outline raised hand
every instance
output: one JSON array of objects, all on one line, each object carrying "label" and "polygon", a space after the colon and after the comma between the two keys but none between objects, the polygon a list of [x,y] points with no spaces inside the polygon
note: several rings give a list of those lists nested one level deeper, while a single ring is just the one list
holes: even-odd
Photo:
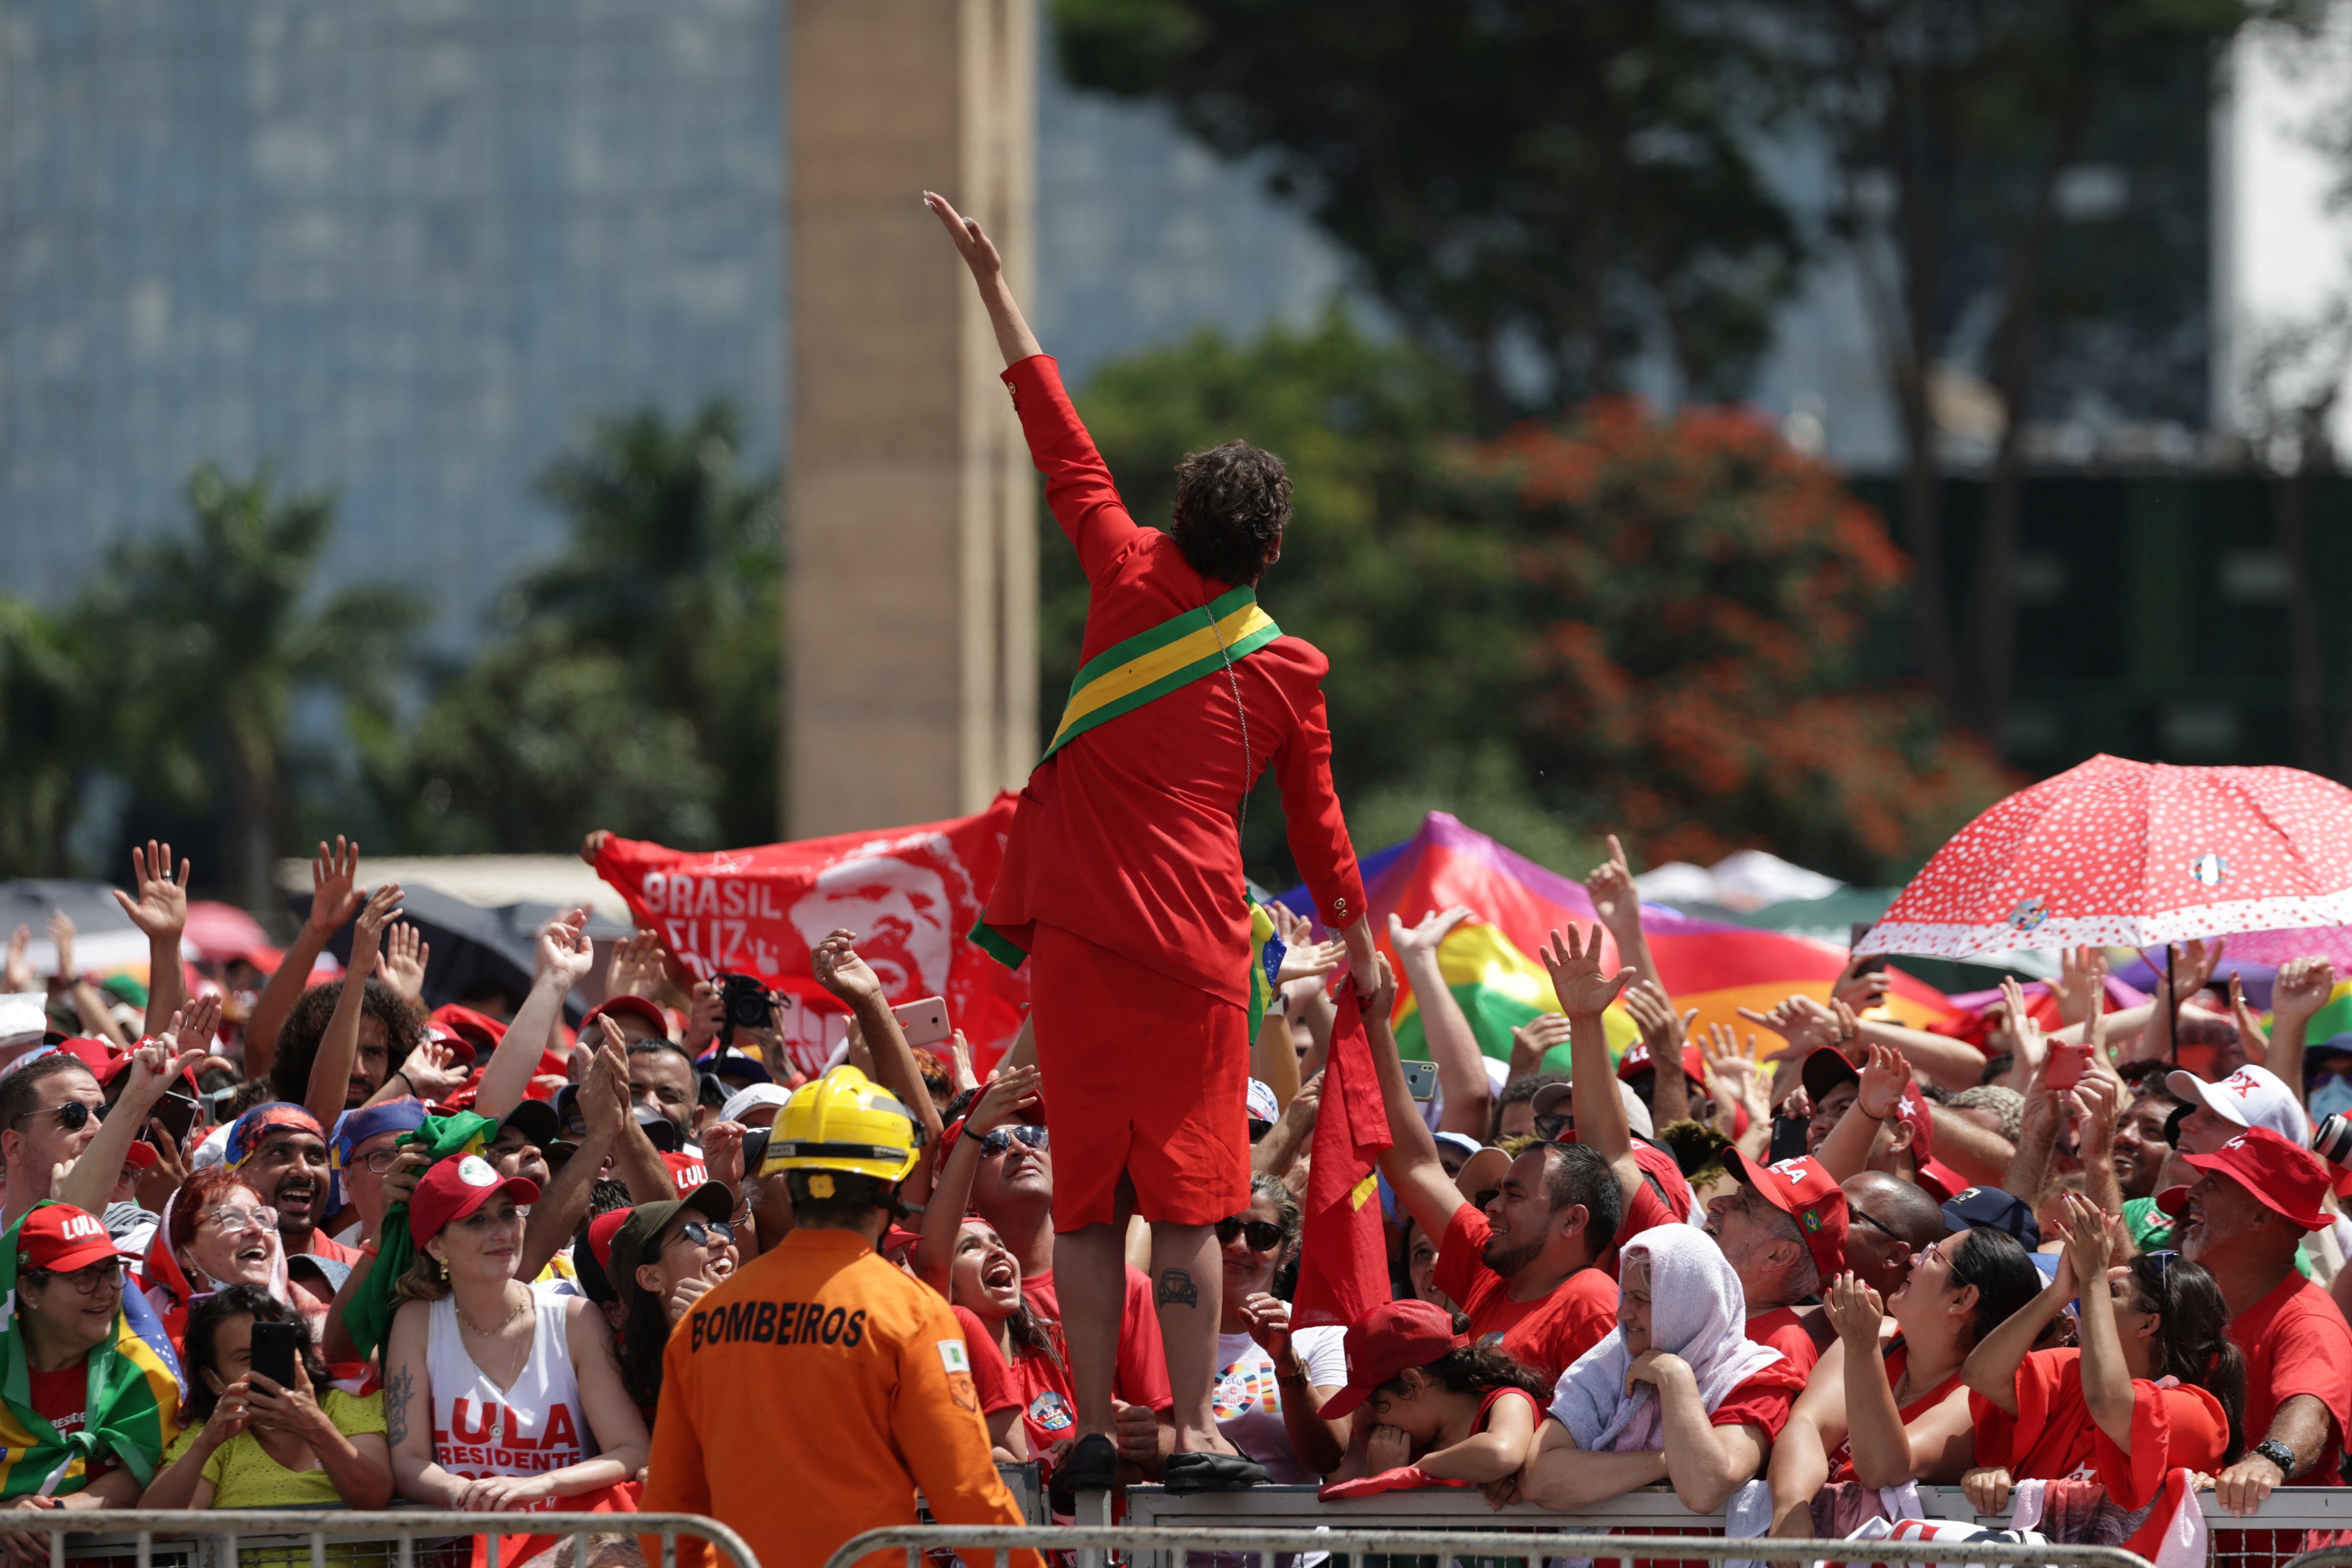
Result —
[{"label": "raised hand", "polygon": [[1912,1080],[1912,1070],[1907,1059],[1898,1049],[1874,1042],[1868,1047],[1868,1058],[1861,1069],[1857,1105],[1864,1114],[1881,1121],[1893,1116]]},{"label": "raised hand", "polygon": [[424,980],[430,955],[429,944],[423,940],[419,927],[404,922],[389,928],[377,963],[378,975],[402,999],[415,1005],[422,1002]]},{"label": "raised hand", "polygon": [[1832,987],[1832,1001],[1863,1012],[1883,1005],[1891,983],[1884,969],[1859,972],[1856,966],[1868,959],[1853,960]]},{"label": "raised hand", "polygon": [[2245,999],[2240,976],[2233,973],[2229,981],[2229,994],[2232,1015],[2242,1042],[2246,1045],[2250,1056],[2260,1056],[2267,1052],[2270,1036],[2262,1028],[2257,1016]]},{"label": "raised hand", "polygon": [[1639,927],[1639,899],[1627,859],[1618,838],[1612,834],[1606,837],[1611,858],[1589,873],[1584,883],[1598,920],[1614,934],[1623,926]]},{"label": "raised hand", "polygon": [[855,1011],[860,1003],[877,1004],[887,1003],[883,988],[874,971],[855,950],[857,934],[845,929],[835,929],[811,952],[812,971],[821,985]]},{"label": "raised hand", "polygon": [[2184,1002],[2206,986],[2224,952],[2225,938],[2216,938],[2210,943],[2202,939],[2193,939],[2168,952],[2173,981],[2173,996],[2176,1004]]},{"label": "raised hand", "polygon": [[593,966],[593,943],[585,931],[589,911],[583,907],[562,912],[537,933],[535,948],[535,968],[539,975],[557,975],[567,993],[584,980]]},{"label": "raised hand", "polygon": [[2106,1214],[2081,1194],[2067,1194],[2058,1226],[2065,1243],[2065,1255],[2078,1282],[2095,1288],[2103,1287],[2116,1254],[2116,1238],[2108,1224]]},{"label": "raised hand", "polygon": [[742,1142],[748,1129],[739,1122],[716,1121],[707,1124],[698,1136],[709,1179],[726,1185],[740,1197],[744,1179]]},{"label": "raised hand", "polygon": [[659,933],[649,928],[639,928],[630,936],[614,944],[607,969],[606,995],[634,994],[656,999],[659,994],[667,973]]},{"label": "raised hand", "polygon": [[1678,1017],[1664,992],[1644,979],[1629,985],[1623,993],[1624,1003],[1654,1059],[1671,1053],[1678,1057],[1683,1038],[1689,1024],[1696,1016],[1696,1008]]},{"label": "raised hand", "polygon": [[[177,1043],[179,1032],[189,1025],[185,1011],[174,1015],[167,1033],[142,1045],[130,1056],[130,1077],[117,1107],[128,1106],[131,1114],[142,1118],[163,1094],[171,1083],[201,1063],[208,1054],[209,1034],[206,1037],[206,1048],[181,1049]],[[208,1004],[213,1026],[216,1027],[218,1016],[217,999],[207,998],[194,1005],[200,1013]]]},{"label": "raised hand", "polygon": [[134,925],[152,940],[175,940],[184,931],[188,908],[187,887],[191,862],[180,859],[175,881],[172,868],[173,864],[171,846],[150,840],[143,849],[135,846],[131,851],[138,898],[134,900],[119,889],[109,889]]},{"label": "raised hand", "polygon": [[1469,907],[1457,905],[1428,913],[1414,926],[1407,928],[1397,914],[1391,913],[1389,924],[1391,944],[1401,959],[1412,959],[1435,953],[1446,935],[1475,913]]},{"label": "raised hand", "polygon": [[1275,982],[1278,988],[1300,980],[1319,979],[1345,966],[1348,957],[1344,942],[1336,938],[1325,943],[1286,946]]},{"label": "raised hand", "polygon": [[1553,1049],[1570,1043],[1571,1029],[1566,1016],[1559,1013],[1542,1013],[1511,1031],[1512,1049],[1508,1076],[1514,1079],[1533,1075],[1540,1071],[1542,1059]]},{"label": "raised hand", "polygon": [[944,196],[931,192],[924,192],[924,202],[947,231],[957,250],[977,280],[989,281],[1002,275],[1002,258],[992,241],[986,236],[977,220],[964,218]]},{"label": "raised hand", "polygon": [[1834,1331],[1846,1344],[1849,1357],[1875,1352],[1884,1310],[1881,1297],[1850,1272],[1843,1272],[1832,1281],[1826,1300],[1826,1310]]},{"label": "raised hand", "polygon": [[1744,1006],[1737,1009],[1740,1017],[1780,1036],[1785,1043],[1767,1053],[1762,1059],[1767,1064],[1790,1059],[1801,1060],[1813,1050],[1824,1047],[1843,1049],[1847,1037],[1840,1016],[1830,1008],[1802,994],[1793,994],[1763,1014]]},{"label": "raised hand", "polygon": [[1397,975],[1386,954],[1376,954],[1376,980],[1371,996],[1362,1004],[1361,1012],[1365,1018],[1388,1020],[1392,1015],[1397,987]]},{"label": "raised hand", "polygon": [[363,977],[373,973],[376,954],[380,950],[383,931],[402,912],[403,889],[398,883],[388,883],[372,891],[361,910],[354,928],[350,965],[351,972]]},{"label": "raised hand", "polygon": [[194,1052],[200,1058],[209,1057],[223,1017],[222,999],[216,993],[197,997],[174,1013],[169,1030],[170,1040],[178,1053]]},{"label": "raised hand", "polygon": [[25,993],[35,989],[37,983],[26,956],[30,936],[29,926],[20,923],[12,932],[6,950],[4,978],[0,978],[0,988],[11,993]]},{"label": "raised hand", "polygon": [[322,939],[331,936],[359,911],[363,899],[355,887],[360,846],[339,836],[332,849],[321,840],[312,862],[313,899],[307,922],[310,930]]},{"label": "raised hand", "polygon": [[1750,1035],[1744,1051],[1734,1030],[1725,1024],[1713,1024],[1699,1043],[1706,1071],[1708,1091],[1727,1120],[1729,1108],[1735,1103],[1746,1107],[1752,1121],[1769,1117],[1769,1107],[1760,1072],[1753,1055],[1756,1038]]},{"label": "raised hand", "polygon": [[1591,930],[1588,942],[1580,942],[1579,930],[1572,922],[1565,933],[1554,929],[1540,952],[1562,1010],[1568,1016],[1599,1016],[1637,974],[1632,967],[1621,968],[1613,976],[1604,975],[1601,966],[1602,933],[1599,925]]},{"label": "raised hand", "polygon": [[2305,1023],[2330,1001],[2336,979],[2330,961],[2323,956],[2293,960],[2279,970],[2272,993],[2273,1026],[2283,1027],[2291,1022]]},{"label": "raised hand", "polygon": [[2053,988],[2062,1025],[2069,1026],[2083,1023],[2105,1009],[2107,966],[2104,948],[2084,946],[2061,950],[2061,974]]},{"label": "raised hand", "polygon": [[404,1079],[415,1096],[429,1104],[440,1102],[464,1084],[472,1070],[457,1062],[454,1051],[443,1041],[426,1040],[415,1047],[397,1070],[397,1075]]},{"label": "raised hand", "polygon": [[1041,1071],[1035,1065],[1027,1065],[999,1073],[972,1105],[964,1125],[963,1137],[978,1137],[1003,1126],[1019,1123],[1019,1112],[1034,1102],[1042,1079]]}]

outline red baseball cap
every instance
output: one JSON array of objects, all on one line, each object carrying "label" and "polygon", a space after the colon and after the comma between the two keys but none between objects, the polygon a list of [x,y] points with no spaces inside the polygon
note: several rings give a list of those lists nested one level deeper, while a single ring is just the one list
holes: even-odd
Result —
[{"label": "red baseball cap", "polygon": [[[2250,1128],[2210,1153],[2178,1156],[2193,1168],[2227,1177],[2240,1184],[2265,1206],[2308,1232],[2322,1229],[2331,1223],[2321,1204],[2331,1184],[2328,1167],[2315,1154],[2269,1128]],[[2181,1214],[2189,1188],[2178,1185],[2157,1194],[2157,1207],[2170,1217]]]},{"label": "red baseball cap", "polygon": [[1424,1366],[1469,1342],[1454,1331],[1451,1315],[1434,1305],[1416,1299],[1383,1302],[1360,1322],[1347,1327],[1343,1341],[1348,1380],[1340,1391],[1325,1401],[1321,1408],[1327,1418],[1335,1419],[1356,1410],[1380,1385],[1395,1378],[1407,1367]]},{"label": "red baseball cap", "polygon": [[1824,1286],[1846,1268],[1843,1250],[1851,1223],[1847,1202],[1839,1183],[1815,1160],[1808,1156],[1786,1160],[1760,1168],[1751,1164],[1737,1149],[1726,1149],[1722,1156],[1727,1172],[1738,1182],[1755,1188],[1769,1204],[1792,1216],[1803,1236]]},{"label": "red baseball cap", "polygon": [[659,1038],[669,1038],[669,1022],[663,1009],[650,999],[631,993],[609,997],[587,1013],[582,1019],[579,1030],[584,1035],[600,1017],[612,1015],[617,1022],[622,1015],[634,1016],[649,1025]]},{"label": "red baseball cap", "polygon": [[623,1207],[597,1215],[590,1222],[587,1234],[591,1251],[600,1268],[609,1269],[612,1247],[618,1231],[630,1216],[631,1208]]},{"label": "red baseball cap", "polygon": [[[1635,1073],[1644,1070],[1655,1071],[1651,1049],[1645,1041],[1638,1041],[1629,1047],[1618,1067],[1617,1075],[1622,1080],[1630,1080]],[[1706,1060],[1696,1045],[1685,1045],[1682,1056],[1685,1077],[1695,1083],[1704,1083]]]},{"label": "red baseball cap", "polygon": [[161,1157],[155,1146],[142,1139],[131,1143],[126,1158],[127,1163],[136,1169],[143,1171],[153,1167]]},{"label": "red baseball cap", "polygon": [[62,1203],[46,1203],[35,1208],[22,1222],[19,1243],[19,1263],[21,1268],[35,1268],[56,1272],[69,1272],[118,1257],[118,1247],[101,1221],[80,1208]]},{"label": "red baseball cap", "polygon": [[524,1205],[535,1202],[541,1194],[537,1184],[520,1176],[501,1179],[493,1166],[477,1155],[467,1155],[457,1159],[444,1160],[430,1167],[418,1182],[409,1205],[409,1226],[413,1240],[420,1247],[452,1221],[466,1218],[502,1192]]},{"label": "red baseball cap", "polygon": [[487,1057],[503,1037],[506,1026],[488,1016],[457,1004],[447,1004],[433,1011],[428,1021],[438,1027],[445,1037],[453,1044],[462,1044],[473,1050],[473,1060]]},{"label": "red baseball cap", "polygon": [[663,1153],[661,1157],[668,1168],[679,1196],[683,1197],[690,1194],[709,1182],[706,1163],[700,1155],[689,1155],[682,1153]]}]

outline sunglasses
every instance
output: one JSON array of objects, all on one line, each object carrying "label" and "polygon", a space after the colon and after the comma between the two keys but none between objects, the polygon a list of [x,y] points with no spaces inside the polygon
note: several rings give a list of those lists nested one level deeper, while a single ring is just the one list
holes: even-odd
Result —
[{"label": "sunglasses", "polygon": [[1217,1221],[1214,1229],[1219,1244],[1231,1246],[1237,1237],[1245,1237],[1249,1249],[1260,1253],[1272,1252],[1283,1242],[1282,1227],[1277,1223],[1235,1216]]},{"label": "sunglasses", "polygon": [[1893,1241],[1902,1239],[1888,1226],[1857,1206],[1850,1205],[1850,1213],[1853,1216],[1868,1224]]},{"label": "sunglasses", "polygon": [[81,1131],[95,1117],[102,1121],[108,1109],[102,1106],[95,1110],[79,1100],[68,1100],[54,1107],[26,1110],[11,1119],[11,1126],[27,1117],[48,1113],[56,1115],[58,1128],[68,1132]]},{"label": "sunglasses", "polygon": [[681,1226],[675,1239],[683,1238],[701,1247],[730,1245],[734,1242],[734,1232],[731,1226],[724,1222],[706,1222],[698,1220],[688,1222]]},{"label": "sunglasses", "polygon": [[1533,1128],[1544,1142],[1560,1142],[1562,1133],[1573,1130],[1573,1113],[1550,1113],[1534,1117]]},{"label": "sunglasses", "polygon": [[982,1158],[992,1158],[1003,1152],[1016,1138],[1026,1147],[1045,1152],[1050,1148],[1048,1131],[1045,1127],[1024,1125],[994,1129],[983,1135],[981,1143]]},{"label": "sunglasses", "polygon": [[1247,1120],[1249,1141],[1254,1144],[1262,1141],[1274,1127],[1272,1121],[1253,1117]]}]

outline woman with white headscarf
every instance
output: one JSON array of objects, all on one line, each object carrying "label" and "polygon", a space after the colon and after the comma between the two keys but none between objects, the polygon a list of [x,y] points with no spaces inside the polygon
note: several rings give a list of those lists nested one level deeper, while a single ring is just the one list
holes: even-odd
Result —
[{"label": "woman with white headscarf", "polygon": [[[1639,1487],[1666,1480],[1693,1512],[1716,1512],[1737,1488],[1758,1475],[1803,1382],[1802,1374],[1778,1351],[1746,1338],[1744,1297],[1737,1274],[1712,1238],[1693,1226],[1669,1225],[1648,1229],[1624,1245],[1618,1331],[1587,1352],[1564,1373],[1517,1485],[1517,1498],[1563,1511],[1613,1498]],[[1511,1500],[1508,1483],[1488,1492],[1491,1501]]]}]

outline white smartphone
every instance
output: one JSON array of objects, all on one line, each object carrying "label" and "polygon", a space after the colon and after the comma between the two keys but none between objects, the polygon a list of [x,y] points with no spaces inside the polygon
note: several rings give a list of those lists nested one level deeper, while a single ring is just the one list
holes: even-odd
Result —
[{"label": "white smartphone", "polygon": [[923,1047],[945,1042],[951,1037],[945,1000],[940,996],[931,996],[894,1007],[893,1011],[909,1047]]},{"label": "white smartphone", "polygon": [[1437,1080],[1437,1070],[1433,1063],[1423,1060],[1405,1060],[1401,1063],[1411,1097],[1415,1101],[1428,1101],[1433,1098]]}]

